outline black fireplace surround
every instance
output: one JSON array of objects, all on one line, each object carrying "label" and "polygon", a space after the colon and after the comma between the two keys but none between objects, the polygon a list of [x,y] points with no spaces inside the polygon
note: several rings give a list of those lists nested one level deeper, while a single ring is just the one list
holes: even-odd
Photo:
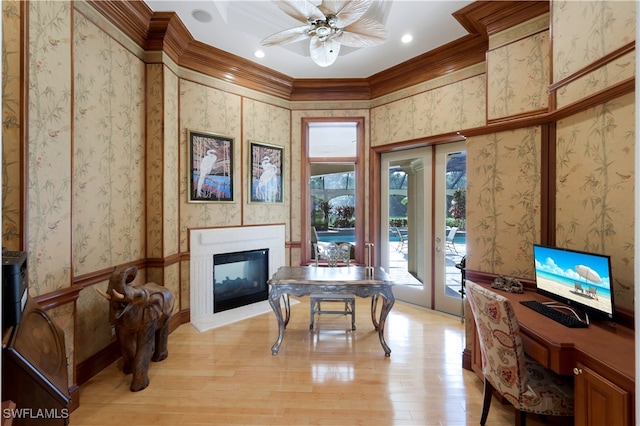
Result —
[{"label": "black fireplace surround", "polygon": [[254,250],[230,253],[218,254],[213,255],[214,265],[213,271],[214,293],[214,313],[220,312],[260,301],[268,300],[268,287],[267,282],[269,273],[268,269],[269,265],[268,257],[269,249]]}]

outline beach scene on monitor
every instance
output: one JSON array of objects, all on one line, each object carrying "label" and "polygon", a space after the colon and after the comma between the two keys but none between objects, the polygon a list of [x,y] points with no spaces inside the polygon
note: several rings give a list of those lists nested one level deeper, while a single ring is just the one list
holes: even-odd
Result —
[{"label": "beach scene on monitor", "polygon": [[536,282],[538,288],[558,295],[606,313],[612,313],[610,274],[609,262],[607,257],[543,247],[534,247]]}]

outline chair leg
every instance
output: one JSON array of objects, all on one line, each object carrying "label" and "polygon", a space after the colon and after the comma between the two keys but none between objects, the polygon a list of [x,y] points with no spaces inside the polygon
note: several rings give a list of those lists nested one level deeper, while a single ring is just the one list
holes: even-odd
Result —
[{"label": "chair leg", "polygon": [[516,418],[515,419],[515,425],[518,426],[526,426],[526,412],[521,410],[516,410],[515,413]]},{"label": "chair leg", "polygon": [[315,306],[316,302],[313,300],[311,300],[310,305],[310,327],[309,325],[310,330],[313,330],[314,328],[314,322],[315,310],[316,310]]},{"label": "chair leg", "polygon": [[352,331],[354,331],[356,330],[355,319],[355,297],[353,301],[353,302],[349,303],[351,304],[351,315]]},{"label": "chair leg", "polygon": [[480,425],[484,426],[485,425],[489,410],[491,403],[494,388],[489,381],[485,377],[484,384],[484,389],[483,402],[482,413],[480,421]]}]

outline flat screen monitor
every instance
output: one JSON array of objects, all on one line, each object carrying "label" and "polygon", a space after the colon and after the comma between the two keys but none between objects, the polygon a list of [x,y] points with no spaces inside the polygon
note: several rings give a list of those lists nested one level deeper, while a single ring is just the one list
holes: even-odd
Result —
[{"label": "flat screen monitor", "polygon": [[533,250],[535,262],[535,269],[537,292],[567,305],[572,306],[588,314],[590,318],[614,320],[614,297],[611,285],[611,274],[610,257],[605,255],[571,250],[563,248],[534,245]]}]

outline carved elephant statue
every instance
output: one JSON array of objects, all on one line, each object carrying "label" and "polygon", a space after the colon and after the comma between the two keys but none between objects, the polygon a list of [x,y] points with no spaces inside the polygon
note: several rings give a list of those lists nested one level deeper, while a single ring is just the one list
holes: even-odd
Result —
[{"label": "carved elephant statue", "polygon": [[125,374],[133,373],[130,390],[134,392],[145,389],[149,384],[148,371],[150,360],[157,361],[164,360],[168,355],[168,349],[167,345],[169,330],[169,324],[175,301],[175,297],[171,291],[166,288],[155,283],[148,283],[141,285],[129,285],[135,278],[137,274],[137,269],[134,265],[114,271],[111,275],[107,292],[97,289],[98,293],[110,302],[109,320],[114,327],[124,363],[123,370]]}]

